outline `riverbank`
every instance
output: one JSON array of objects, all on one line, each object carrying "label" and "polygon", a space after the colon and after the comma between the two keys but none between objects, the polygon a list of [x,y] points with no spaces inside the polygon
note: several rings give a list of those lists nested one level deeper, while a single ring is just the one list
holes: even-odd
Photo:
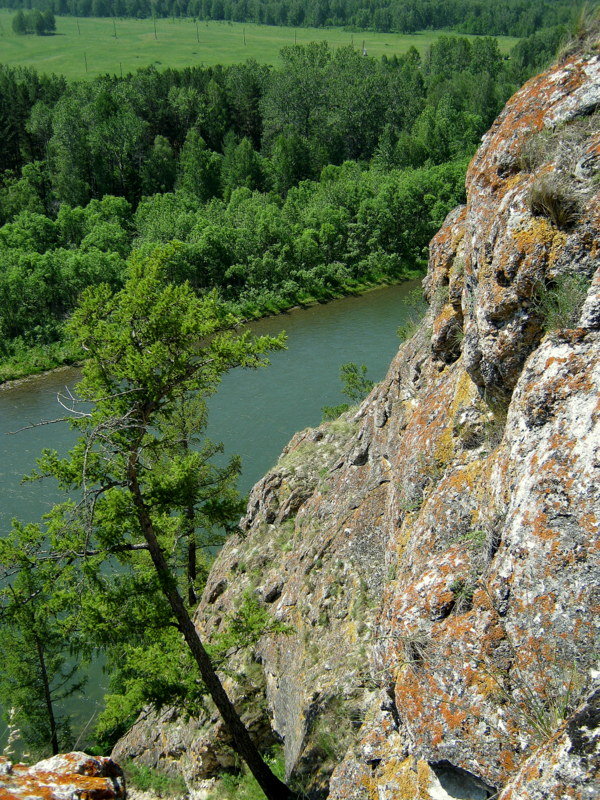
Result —
[{"label": "riverbank", "polygon": [[[378,275],[367,280],[350,282],[337,289],[325,292],[318,297],[308,292],[300,293],[292,298],[282,297],[276,294],[261,303],[248,301],[228,304],[229,310],[244,323],[271,317],[277,317],[296,309],[308,308],[347,297],[359,296],[382,287],[399,285],[424,275],[424,269],[408,269],[400,276]],[[35,379],[62,369],[79,366],[83,360],[83,353],[79,352],[68,342],[61,341],[47,345],[42,345],[24,350],[21,354],[0,363],[0,391],[11,388],[29,380]]]}]

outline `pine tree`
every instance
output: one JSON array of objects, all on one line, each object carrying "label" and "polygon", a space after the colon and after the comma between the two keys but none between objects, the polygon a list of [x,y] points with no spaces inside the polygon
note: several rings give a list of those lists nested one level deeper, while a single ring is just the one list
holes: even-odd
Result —
[{"label": "pine tree", "polygon": [[56,24],[55,17],[51,9],[47,9],[47,10],[43,12],[43,15],[45,27],[45,33],[54,33],[56,30]]},{"label": "pine tree", "polygon": [[29,26],[36,35],[41,36],[46,33],[46,21],[44,17],[39,9],[35,9],[30,12],[30,19]]},{"label": "pine tree", "polygon": [[82,681],[77,679],[77,659],[68,657],[72,620],[68,613],[68,599],[73,587],[67,589],[65,582],[70,571],[69,567],[61,567],[46,553],[47,541],[40,526],[14,524],[12,532],[0,541],[0,700],[11,722],[16,725],[24,742],[39,756],[58,753],[60,748],[71,747],[69,721],[60,711],[61,702],[81,689]]},{"label": "pine tree", "polygon": [[218,154],[209,150],[203,139],[195,129],[191,129],[187,135],[184,145],[181,151],[178,168],[177,187],[194,196],[203,202],[219,194],[221,189],[221,167],[222,157]]},{"label": "pine tree", "polygon": [[12,27],[15,34],[19,35],[23,35],[27,33],[27,26],[24,12],[20,9],[15,15],[12,20]]},{"label": "pine tree", "polygon": [[[179,568],[183,559],[188,559],[192,531],[203,508],[221,501],[219,479],[212,495],[205,479],[207,448],[192,449],[182,440],[182,430],[203,425],[202,404],[216,389],[222,375],[235,366],[255,368],[264,364],[267,352],[283,347],[283,338],[253,337],[247,332],[236,335],[228,329],[234,321],[222,311],[213,293],[198,298],[187,284],[176,286],[164,283],[171,261],[177,257],[178,245],[172,244],[132,259],[125,289],[113,295],[106,285],[87,290],[68,328],[88,356],[76,394],[91,408],[73,401],[71,423],[81,436],[66,458],[54,452],[45,452],[39,462],[41,474],[55,477],[64,489],[81,494],[79,502],[70,501],[54,508],[47,537],[53,544],[53,558],[61,564],[81,563],[81,582],[89,584],[89,595],[97,594],[93,606],[100,607],[122,580],[122,570],[136,563],[139,569],[151,567],[164,599],[158,608],[183,639],[207,689],[230,732],[234,749],[244,759],[269,800],[286,800],[294,795],[267,767],[227,696],[193,622],[185,598],[190,579]],[[117,559],[122,568],[111,576],[107,567]],[[184,428],[176,417],[184,414]]]}]

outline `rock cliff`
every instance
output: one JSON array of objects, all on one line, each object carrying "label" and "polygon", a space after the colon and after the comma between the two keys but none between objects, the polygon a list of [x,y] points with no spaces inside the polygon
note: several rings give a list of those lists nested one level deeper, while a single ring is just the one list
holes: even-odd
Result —
[{"label": "rock cliff", "polygon": [[[288,773],[312,798],[397,800],[498,797],[502,800],[597,797],[598,695],[594,660],[598,617],[598,527],[600,515],[600,217],[599,166],[600,56],[592,46],[530,81],[514,96],[485,138],[467,173],[467,205],[452,212],[433,241],[425,289],[430,309],[414,336],[402,345],[385,378],[359,408],[336,421],[294,436],[275,468],[253,489],[240,536],[230,540],[215,562],[196,619],[207,636],[219,630],[247,592],[253,592],[292,633],[264,637],[252,651],[233,656],[229,688],[262,745],[283,740]],[[204,719],[187,722],[173,711],[141,721],[117,746],[113,757],[126,755],[182,773],[194,784],[233,764],[224,731],[209,708]]]}]

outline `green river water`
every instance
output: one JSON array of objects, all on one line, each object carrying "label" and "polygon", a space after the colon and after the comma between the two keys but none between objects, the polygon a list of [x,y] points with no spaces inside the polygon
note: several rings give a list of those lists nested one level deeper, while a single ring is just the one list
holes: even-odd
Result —
[{"label": "green river water", "polygon": [[[408,297],[420,281],[412,281],[398,286],[384,287],[357,297],[351,297],[261,320],[250,325],[256,334],[274,334],[284,330],[288,333],[287,350],[273,354],[270,367],[259,370],[235,370],[226,375],[218,392],[210,401],[208,437],[224,443],[226,454],[239,454],[242,458],[241,491],[245,493],[276,461],[279,454],[294,432],[321,423],[321,407],[345,401],[340,392],[339,366],[349,361],[367,365],[369,377],[380,381],[399,345],[396,330],[412,312]],[[0,536],[8,527],[13,516],[28,522],[38,520],[59,498],[56,488],[43,482],[20,484],[21,477],[34,467],[36,457],[42,448],[49,447],[64,451],[72,443],[72,433],[65,424],[45,425],[15,432],[29,425],[62,416],[56,394],[77,381],[76,369],[63,369],[0,391]],[[90,676],[83,696],[68,701],[75,731],[81,731],[99,707],[107,679],[98,663],[90,667]]]}]

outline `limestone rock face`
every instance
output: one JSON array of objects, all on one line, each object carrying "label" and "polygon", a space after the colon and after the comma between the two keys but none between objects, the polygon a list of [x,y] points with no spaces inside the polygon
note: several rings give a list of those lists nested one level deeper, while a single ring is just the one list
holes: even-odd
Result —
[{"label": "limestone rock face", "polygon": [[[335,422],[296,435],[274,469],[253,488],[241,535],[225,545],[211,572],[196,625],[209,636],[224,626],[249,591],[290,631],[265,637],[251,651],[231,656],[241,680],[229,679],[229,688],[262,745],[283,739],[288,773],[314,798],[337,800],[439,800],[445,798],[592,798],[596,790],[598,713],[594,657],[598,639],[598,531],[600,515],[600,196],[598,192],[600,57],[593,52],[573,57],[526,84],[513,98],[486,137],[467,174],[467,205],[453,212],[433,241],[425,290],[431,308],[416,335],[401,347],[386,376],[359,408]],[[201,721],[148,718],[121,740],[116,752],[181,771],[193,780],[208,777],[227,761],[225,734],[210,709]]]},{"label": "limestone rock face", "polygon": [[[535,312],[535,289],[569,270],[574,260],[577,270],[591,277],[597,260],[600,201],[585,166],[593,161],[597,171],[600,152],[600,134],[596,110],[600,102],[600,65],[597,55],[590,58],[575,58],[529,81],[509,103],[486,136],[467,174],[468,196],[464,228],[465,239],[463,309],[465,316],[464,368],[479,387],[508,401],[520,374],[523,363],[541,336]],[[532,213],[532,197],[537,192],[547,194],[548,214]],[[573,218],[560,214],[572,203]]]},{"label": "limestone rock face", "polygon": [[122,771],[118,765],[109,758],[93,757],[81,752],[72,752],[47,759],[29,767],[23,764],[14,764],[5,758],[0,756],[0,797],[4,800],[62,800],[125,800],[125,784]]}]

